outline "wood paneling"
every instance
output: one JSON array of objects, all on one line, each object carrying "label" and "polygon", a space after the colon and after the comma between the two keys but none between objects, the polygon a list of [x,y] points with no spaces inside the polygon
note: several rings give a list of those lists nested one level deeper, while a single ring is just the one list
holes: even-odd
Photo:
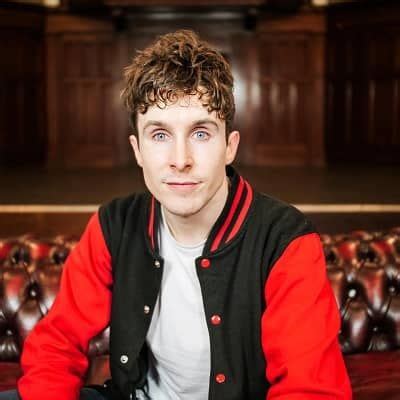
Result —
[{"label": "wood paneling", "polygon": [[257,45],[259,85],[259,102],[253,111],[258,117],[258,126],[252,137],[251,150],[247,149],[249,159],[244,161],[261,165],[324,165],[323,141],[324,121],[324,31],[325,27],[323,14],[304,14],[292,17],[274,18],[263,18],[258,28],[256,41]]},{"label": "wood paneling", "polygon": [[327,151],[330,161],[356,161],[386,163],[400,163],[400,24],[400,6],[371,6],[365,9],[345,7],[329,11],[328,64],[327,93],[328,97],[327,110]]},{"label": "wood paneling", "polygon": [[45,156],[45,141],[44,118],[43,112],[44,106],[43,39],[44,16],[40,10],[27,12],[19,10],[3,9],[0,13],[0,31],[1,51],[0,74],[0,165],[35,163],[41,163]]},{"label": "wood paneling", "polygon": [[[130,155],[128,137],[127,119],[119,99],[122,72],[121,51],[121,42],[114,32],[111,22],[87,18],[58,15],[48,16],[46,35],[47,59],[47,102],[49,142],[49,165],[59,165],[68,167],[87,166],[112,166],[124,164]],[[128,60],[125,52],[122,56],[123,61]]]},{"label": "wood paneling", "polygon": [[27,234],[42,235],[40,236],[50,237],[61,233],[69,236],[73,236],[79,238],[83,232],[90,218],[93,213],[9,213],[0,214],[0,237],[12,237]]},{"label": "wood paneling", "polygon": [[[251,30],[246,22],[246,12],[237,9],[222,13],[180,11],[176,9],[168,14],[147,9],[130,13],[125,22],[125,30],[117,31],[110,17],[85,17],[52,12],[46,17],[45,42],[45,53],[38,56],[39,70],[43,77],[43,61],[45,65],[45,97],[34,91],[43,91],[42,82],[30,79],[36,110],[26,118],[18,117],[19,131],[25,134],[29,118],[43,118],[46,122],[38,132],[47,133],[47,148],[41,140],[34,144],[47,154],[47,166],[78,167],[92,167],[115,166],[132,163],[133,159],[128,141],[129,130],[126,113],[119,98],[123,69],[138,49],[145,47],[158,35],[182,28],[191,28],[218,48],[231,63],[235,80],[235,97],[237,108],[235,124],[243,136],[237,161],[245,165],[323,165],[324,99],[324,57],[325,45],[324,36],[325,22],[322,14],[304,11],[297,15],[285,15],[269,13],[260,13],[255,30]],[[34,146],[21,146],[28,152]],[[30,56],[27,49],[23,57]],[[11,97],[8,93],[1,98]],[[14,143],[21,143],[13,137]]]}]

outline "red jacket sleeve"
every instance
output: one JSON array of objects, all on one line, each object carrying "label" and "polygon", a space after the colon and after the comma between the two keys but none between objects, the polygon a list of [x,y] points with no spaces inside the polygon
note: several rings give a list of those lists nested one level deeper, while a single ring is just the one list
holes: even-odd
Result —
[{"label": "red jacket sleeve", "polygon": [[55,301],[50,311],[35,327],[25,341],[21,361],[23,375],[18,382],[18,391],[23,400],[75,400],[79,398],[79,393],[88,366],[87,353],[89,340],[101,331],[108,325],[110,316],[112,276],[111,271],[110,255],[106,246],[99,221],[98,212],[91,218],[80,240],[68,257],[64,265],[59,292]]},{"label": "red jacket sleeve", "polygon": [[340,326],[340,318],[336,302],[326,272],[325,259],[318,234],[312,233],[294,239],[286,248],[271,270],[265,288],[266,309],[262,317],[262,344],[267,363],[266,376],[271,385],[267,395],[267,400],[323,400],[334,399],[347,400],[352,398],[350,383],[337,337]]}]

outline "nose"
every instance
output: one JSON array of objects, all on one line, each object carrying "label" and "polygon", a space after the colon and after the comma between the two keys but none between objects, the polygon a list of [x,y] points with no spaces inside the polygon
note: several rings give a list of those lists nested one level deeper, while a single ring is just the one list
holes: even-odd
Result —
[{"label": "nose", "polygon": [[178,138],[175,142],[173,147],[170,162],[170,167],[179,171],[185,171],[191,168],[193,164],[193,160],[190,147],[186,140],[182,138]]}]

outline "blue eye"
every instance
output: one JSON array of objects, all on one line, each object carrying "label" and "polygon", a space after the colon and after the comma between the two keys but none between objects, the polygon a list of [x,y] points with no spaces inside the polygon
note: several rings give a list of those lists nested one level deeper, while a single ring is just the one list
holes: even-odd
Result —
[{"label": "blue eye", "polygon": [[157,132],[157,133],[153,135],[153,139],[155,139],[157,141],[165,141],[166,139],[166,134],[162,132]]},{"label": "blue eye", "polygon": [[201,140],[207,140],[209,138],[209,134],[207,132],[203,131],[196,131],[195,134],[195,138]]}]

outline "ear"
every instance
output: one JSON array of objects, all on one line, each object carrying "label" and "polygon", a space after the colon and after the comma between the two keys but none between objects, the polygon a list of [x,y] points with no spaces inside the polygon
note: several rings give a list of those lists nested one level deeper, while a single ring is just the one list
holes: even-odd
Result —
[{"label": "ear", "polygon": [[227,165],[231,164],[234,160],[236,156],[240,140],[240,135],[239,131],[233,131],[229,133],[228,138],[226,152],[226,157],[225,164]]},{"label": "ear", "polygon": [[140,151],[137,137],[134,135],[130,135],[129,138],[129,140],[133,150],[137,163],[141,168],[143,163]]}]

